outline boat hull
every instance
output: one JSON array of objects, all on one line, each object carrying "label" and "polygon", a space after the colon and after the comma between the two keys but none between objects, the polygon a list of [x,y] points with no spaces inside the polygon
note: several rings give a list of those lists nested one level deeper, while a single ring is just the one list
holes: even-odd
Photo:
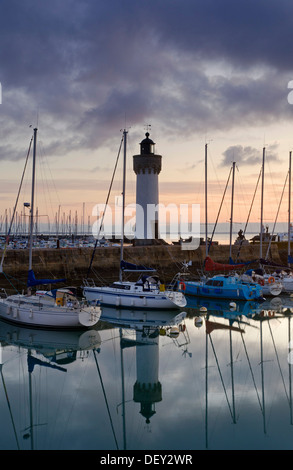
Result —
[{"label": "boat hull", "polygon": [[100,316],[100,311],[99,307],[86,309],[82,308],[66,308],[50,306],[37,306],[32,304],[30,305],[22,305],[21,301],[17,302],[18,301],[11,302],[5,299],[0,299],[0,318],[11,323],[38,328],[69,329],[78,329],[88,328],[95,325],[98,321]]},{"label": "boat hull", "polygon": [[113,306],[121,308],[128,308],[173,309],[181,308],[186,306],[186,300],[182,293],[174,291],[162,292],[140,292],[136,294],[133,292],[124,292],[122,293],[115,289],[112,289],[108,287],[84,287],[84,295],[89,302],[99,302],[100,305]]},{"label": "boat hull", "polygon": [[249,289],[244,286],[228,286],[224,288],[203,285],[199,283],[195,282],[185,282],[185,294],[194,296],[210,298],[233,300],[231,299],[240,300],[257,300],[262,299],[262,294],[260,290],[256,286]]}]

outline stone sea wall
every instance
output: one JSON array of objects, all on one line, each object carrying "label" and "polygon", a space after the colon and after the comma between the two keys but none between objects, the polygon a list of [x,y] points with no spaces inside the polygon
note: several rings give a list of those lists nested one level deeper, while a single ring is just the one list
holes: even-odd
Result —
[{"label": "stone sea wall", "polygon": [[[124,246],[124,259],[129,262],[146,265],[156,269],[162,281],[169,282],[175,274],[182,269],[182,263],[192,261],[189,271],[196,275],[202,267],[205,256],[205,246],[201,246],[195,251],[183,251],[180,246],[159,245],[157,246]],[[87,275],[93,251],[93,248],[83,248],[61,249],[34,249],[33,254],[33,268],[37,278],[66,278],[66,285],[80,286]],[[26,284],[28,265],[28,250],[11,250],[6,253],[3,269],[4,273],[0,273],[0,287],[11,288],[11,283],[19,290]],[[110,282],[118,278],[120,258],[120,247],[100,247],[96,249],[92,265],[92,271],[89,277]],[[287,243],[273,243],[270,248],[270,258],[273,262],[286,264],[287,256]],[[210,250],[210,255],[214,261],[227,264],[229,257],[229,245],[213,245]],[[241,248],[238,261],[250,261],[259,258],[259,244],[251,244]],[[233,245],[232,256],[234,260],[238,252],[238,247]],[[263,243],[263,257],[266,257],[267,245]]]}]

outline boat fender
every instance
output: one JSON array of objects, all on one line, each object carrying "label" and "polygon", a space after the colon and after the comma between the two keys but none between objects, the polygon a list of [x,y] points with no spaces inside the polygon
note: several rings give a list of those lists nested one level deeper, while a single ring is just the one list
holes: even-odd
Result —
[{"label": "boat fender", "polygon": [[207,308],[205,306],[201,306],[200,309],[201,312],[207,312]]},{"label": "boat fender", "polygon": [[182,281],[180,281],[179,285],[179,289],[185,291],[186,290],[186,286],[184,282]]},{"label": "boat fender", "polygon": [[178,337],[180,332],[178,327],[177,326],[173,326],[173,328],[172,326],[169,332],[169,336],[173,338],[177,338]]},{"label": "boat fender", "polygon": [[268,283],[271,284],[273,284],[275,282],[275,278],[272,276],[271,275],[268,279]]},{"label": "boat fender", "polygon": [[195,327],[199,328],[201,327],[203,323],[203,319],[200,317],[195,317],[194,322]]}]

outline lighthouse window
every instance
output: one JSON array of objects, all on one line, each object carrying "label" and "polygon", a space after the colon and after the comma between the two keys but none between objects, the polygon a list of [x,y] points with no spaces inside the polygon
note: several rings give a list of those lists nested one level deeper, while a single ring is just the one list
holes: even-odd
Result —
[{"label": "lighthouse window", "polygon": [[141,153],[144,154],[150,154],[154,153],[154,144],[153,144],[149,142],[143,142],[145,143],[141,144]]}]

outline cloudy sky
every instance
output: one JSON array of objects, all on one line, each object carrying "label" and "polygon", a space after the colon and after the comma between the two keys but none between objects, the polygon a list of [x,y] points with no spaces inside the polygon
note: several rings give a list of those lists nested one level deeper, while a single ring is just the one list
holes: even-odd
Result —
[{"label": "cloudy sky", "polygon": [[[238,217],[245,222],[261,166],[263,146],[266,146],[266,182],[267,220],[274,219],[288,169],[288,156],[293,144],[292,131],[293,105],[289,103],[289,82],[293,80],[293,3],[289,0],[127,0],[66,0],[45,2],[41,0],[2,0],[0,19],[0,79],[2,90],[2,103],[0,107],[0,214],[13,207],[33,127],[38,126],[38,150],[41,167],[38,174],[43,185],[53,189],[45,208],[42,196],[37,203],[41,211],[54,213],[60,204],[63,211],[80,211],[84,202],[88,215],[95,204],[105,202],[121,138],[121,129],[128,128],[128,202],[135,202],[135,176],[132,170],[132,155],[139,153],[139,142],[143,139],[147,124],[151,124],[151,136],[156,144],[156,152],[163,156],[163,167],[160,177],[160,202],[165,203],[203,203],[204,147],[208,141],[209,213],[212,221],[217,213],[232,161],[237,163],[235,199]],[[222,220],[226,220],[229,213],[229,200]],[[285,196],[281,216],[286,218]],[[260,218],[255,211],[254,220]],[[121,191],[117,182],[116,192]]]}]

